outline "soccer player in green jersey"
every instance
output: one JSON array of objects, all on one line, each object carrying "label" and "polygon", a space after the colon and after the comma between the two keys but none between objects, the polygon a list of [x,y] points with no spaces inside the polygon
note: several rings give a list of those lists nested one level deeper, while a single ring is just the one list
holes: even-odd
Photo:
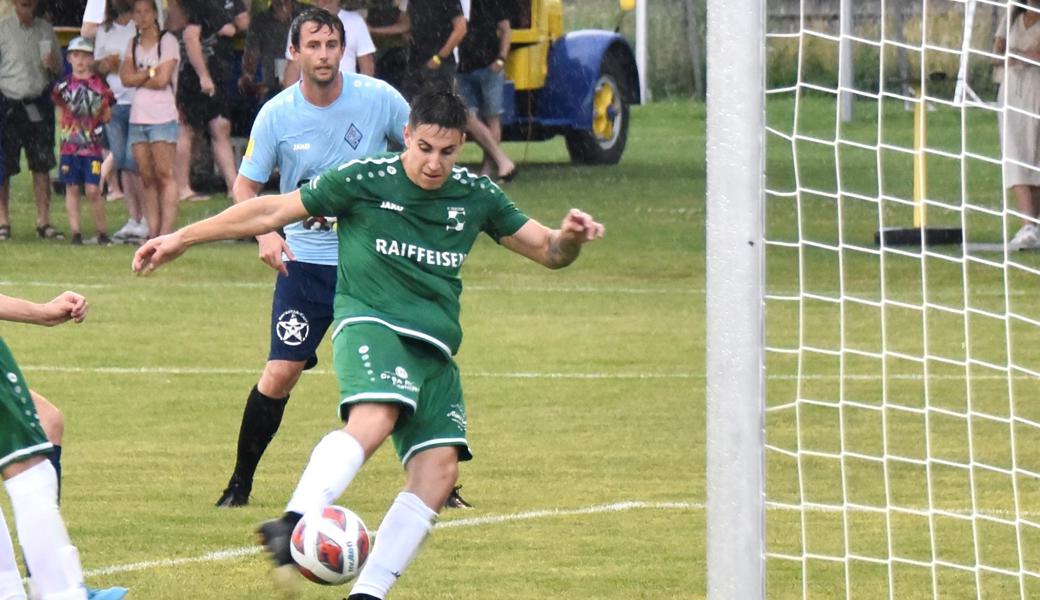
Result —
[{"label": "soccer player in green jersey", "polygon": [[[11,502],[19,540],[35,592],[45,600],[119,600],[127,594],[126,588],[89,589],[85,586],[77,549],[72,545],[58,508],[58,480],[56,472],[47,455],[54,451],[34,406],[38,402],[56,412],[51,405],[30,390],[10,350],[0,337],[0,473]],[[39,304],[0,294],[0,320],[53,326],[72,320],[79,323],[87,316],[88,304],[84,297],[73,292],[64,292],[47,303]],[[16,562],[12,541],[5,521],[0,513],[0,599],[26,599],[25,592]]]},{"label": "soccer player in green jersey", "polygon": [[449,92],[429,92],[416,97],[404,135],[406,151],[347,162],[316,177],[299,191],[244,201],[215,216],[146,242],[134,255],[133,270],[144,275],[183,254],[191,244],[258,235],[309,216],[336,216],[339,224],[339,256],[333,341],[334,363],[341,394],[339,413],[346,426],[325,436],[315,448],[282,518],[262,524],[258,532],[281,573],[292,573],[288,538],[302,515],[335,502],[365,462],[389,436],[406,471],[406,485],[384,516],[373,551],[352,589],[350,600],[381,599],[415,556],[457,480],[459,461],[472,458],[466,439],[466,415],[458,370],[453,360],[463,336],[459,322],[460,268],[481,231],[508,249],[553,269],[567,266],[577,258],[582,245],[603,236],[605,228],[582,210],[570,209],[556,230],[525,216],[491,180],[454,166],[465,141],[467,107],[459,97]]}]

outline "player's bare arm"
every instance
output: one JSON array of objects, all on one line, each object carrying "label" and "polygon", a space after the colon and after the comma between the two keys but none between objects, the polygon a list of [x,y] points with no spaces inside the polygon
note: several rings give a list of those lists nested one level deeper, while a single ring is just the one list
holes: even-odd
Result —
[{"label": "player's bare arm", "polygon": [[53,326],[72,320],[78,323],[85,319],[89,305],[84,296],[67,290],[47,303],[40,304],[9,296],[0,295],[0,320],[27,323],[48,326]]},{"label": "player's bare arm", "polygon": [[[275,231],[256,236],[258,244],[258,258],[267,265],[287,276],[288,271],[282,259],[283,252],[289,260],[295,260],[295,257],[285,240]],[[232,198],[235,203],[239,203],[257,196],[262,189],[263,184],[252,180],[240,174],[236,178],[232,191]]]},{"label": "player's bare arm", "polygon": [[194,244],[254,236],[274,231],[280,227],[309,216],[302,203],[299,189],[287,194],[257,197],[236,204],[212,217],[186,226],[172,233],[149,240],[136,251],[131,267],[136,274],[147,275],[160,266],[177,258]]},{"label": "player's bare arm", "polygon": [[499,241],[505,247],[551,269],[558,269],[568,266],[577,259],[583,244],[604,237],[605,227],[590,215],[578,209],[572,208],[564,218],[559,229],[551,229],[532,219],[511,236],[504,237]]}]

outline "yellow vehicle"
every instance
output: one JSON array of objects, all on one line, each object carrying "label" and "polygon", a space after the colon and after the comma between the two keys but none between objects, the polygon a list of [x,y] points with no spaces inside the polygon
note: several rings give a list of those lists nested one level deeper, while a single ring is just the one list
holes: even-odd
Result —
[{"label": "yellow vehicle", "polygon": [[[514,23],[512,48],[506,66],[507,85],[502,119],[504,140],[541,140],[564,134],[572,162],[594,164],[615,164],[620,160],[625,147],[629,122],[629,105],[641,103],[639,80],[635,57],[629,42],[616,32],[604,30],[564,31],[562,0],[518,0],[520,16]],[[630,10],[633,4],[622,1],[622,6]]]}]

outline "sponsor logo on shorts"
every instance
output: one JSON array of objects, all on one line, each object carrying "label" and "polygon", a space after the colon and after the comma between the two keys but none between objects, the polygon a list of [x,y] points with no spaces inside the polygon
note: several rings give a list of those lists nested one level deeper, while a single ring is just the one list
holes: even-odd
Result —
[{"label": "sponsor logo on shorts", "polygon": [[278,317],[278,321],[276,325],[276,332],[278,337],[281,342],[289,346],[297,346],[303,343],[307,339],[309,332],[309,323],[305,315],[301,312],[296,310],[291,309],[285,311]]},{"label": "sponsor logo on shorts", "polygon": [[446,416],[453,421],[461,431],[466,432],[467,420],[464,407],[458,403],[454,403]]},{"label": "sponsor logo on shorts", "polygon": [[414,393],[419,392],[419,387],[409,380],[407,371],[402,366],[397,366],[393,373],[384,371],[380,375],[380,379],[386,381],[390,381],[393,386],[398,389]]}]

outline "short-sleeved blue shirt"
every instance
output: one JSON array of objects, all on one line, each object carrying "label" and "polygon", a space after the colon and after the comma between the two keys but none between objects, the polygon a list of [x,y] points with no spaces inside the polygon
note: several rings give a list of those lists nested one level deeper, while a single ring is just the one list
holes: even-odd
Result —
[{"label": "short-sleeved blue shirt", "polygon": [[[409,105],[398,92],[383,81],[357,74],[344,74],[343,89],[339,98],[328,107],[316,107],[305,100],[298,83],[282,91],[262,107],[254,123],[247,148],[240,167],[240,175],[262,184],[269,179],[276,167],[280,173],[280,192],[286,193],[325,171],[342,163],[386,151],[388,140],[394,140],[403,145],[403,130],[409,115]],[[314,264],[337,265],[337,233],[331,230],[331,219],[312,219],[291,224],[285,227],[286,240],[297,260]]]}]

